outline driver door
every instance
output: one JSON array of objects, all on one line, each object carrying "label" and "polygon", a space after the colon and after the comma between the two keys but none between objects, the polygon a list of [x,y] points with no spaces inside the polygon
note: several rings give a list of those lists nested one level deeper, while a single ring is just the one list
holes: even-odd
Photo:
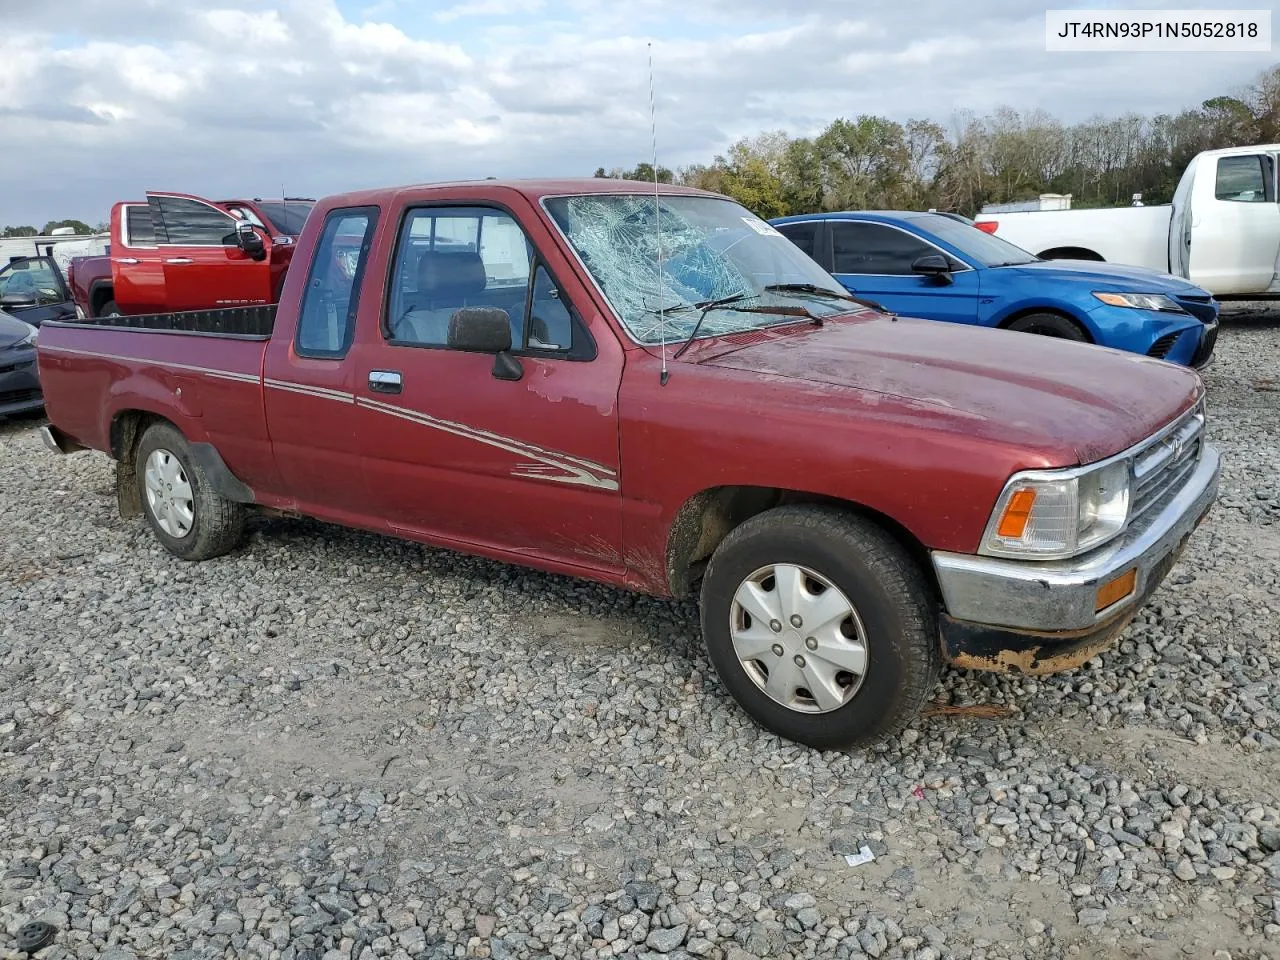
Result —
[{"label": "driver door", "polygon": [[15,260],[0,270],[0,308],[30,324],[37,326],[47,320],[59,319],[75,312],[69,291],[58,266],[50,256]]},{"label": "driver door", "polygon": [[[895,226],[871,221],[827,221],[830,231],[831,272],[851,293],[878,303],[890,311],[905,316],[971,324],[978,323],[979,274],[924,240]],[[917,258],[938,253],[953,263],[956,271],[948,283],[913,272],[911,266]]]},{"label": "driver door", "polygon": [[148,201],[162,257],[166,305],[172,311],[208,309],[271,303],[273,296],[270,256],[256,260],[240,248],[236,234],[237,220],[225,211],[200,198],[178,194],[147,193]]}]

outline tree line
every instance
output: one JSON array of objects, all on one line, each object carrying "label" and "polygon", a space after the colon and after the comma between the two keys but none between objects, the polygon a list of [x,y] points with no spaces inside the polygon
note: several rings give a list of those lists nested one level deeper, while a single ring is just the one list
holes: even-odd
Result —
[{"label": "tree line", "polygon": [[[1204,101],[1198,108],[1147,117],[1134,113],[1065,125],[1042,110],[1022,112],[1006,107],[984,116],[961,112],[946,127],[932,120],[911,119],[903,123],[870,114],[835,120],[815,137],[792,137],[780,129],[741,139],[711,162],[671,170],[659,166],[657,179],[724,193],[763,217],[847,209],[940,209],[972,216],[985,204],[1033,199],[1044,193],[1071,194],[1073,208],[1125,205],[1139,192],[1145,203],[1168,203],[1189,160],[1203,150],[1280,141],[1280,63],[1241,90]],[[594,176],[653,181],[654,166],[643,162],[631,170],[598,168]]]},{"label": "tree line", "polygon": [[100,224],[96,231],[86,223],[73,219],[48,221],[41,230],[29,225],[7,226],[0,230],[0,238],[14,238],[44,236],[50,235],[55,228],[71,227],[76,235],[88,235],[97,232],[105,232],[108,224]]}]

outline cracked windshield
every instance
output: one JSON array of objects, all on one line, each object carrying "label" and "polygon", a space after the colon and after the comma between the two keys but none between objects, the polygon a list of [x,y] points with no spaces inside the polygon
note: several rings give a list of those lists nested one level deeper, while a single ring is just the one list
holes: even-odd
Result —
[{"label": "cracked windshield", "polygon": [[[653,194],[564,196],[546,201],[548,210],[595,279],[631,335],[640,343],[653,344],[666,340],[684,340],[694,331],[704,306],[731,297],[734,302],[710,309],[697,331],[700,337],[755,329],[796,320],[793,315],[741,311],[737,309],[766,310],[771,307],[803,307],[819,318],[860,309],[829,274],[767,223],[734,202],[709,197],[664,195],[656,206]],[[662,273],[657,270],[660,237]]]}]

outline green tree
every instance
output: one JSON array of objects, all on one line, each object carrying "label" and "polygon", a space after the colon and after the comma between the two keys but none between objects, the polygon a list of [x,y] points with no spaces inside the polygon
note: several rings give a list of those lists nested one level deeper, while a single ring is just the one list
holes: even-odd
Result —
[{"label": "green tree", "polygon": [[0,234],[0,237],[7,238],[37,236],[38,232],[34,226],[24,225],[19,226],[6,226]]},{"label": "green tree", "polygon": [[65,219],[67,220],[53,221],[46,223],[40,235],[50,235],[54,229],[66,227],[72,228],[76,234],[92,234],[93,230],[89,225],[81,221],[74,219]]}]

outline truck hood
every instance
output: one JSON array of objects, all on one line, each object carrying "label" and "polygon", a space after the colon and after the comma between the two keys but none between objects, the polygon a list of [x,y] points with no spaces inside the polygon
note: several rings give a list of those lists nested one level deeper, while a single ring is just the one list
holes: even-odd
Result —
[{"label": "truck hood", "polygon": [[939,424],[968,434],[1021,444],[1048,457],[1072,450],[1078,463],[1087,464],[1118,453],[1155,432],[1193,404],[1202,389],[1195,371],[1135,354],[1037,335],[904,318],[892,319],[877,315],[829,321],[823,328],[789,326],[758,342],[736,346],[727,342],[708,343],[697,363],[761,375],[817,382],[893,397],[930,408]]},{"label": "truck hood", "polygon": [[1090,282],[1095,289],[1116,292],[1158,293],[1172,295],[1209,297],[1207,291],[1184,279],[1145,267],[1088,261],[1045,260],[1013,266],[989,268],[1002,274],[1013,273],[1032,281],[1061,280],[1075,283]]}]

